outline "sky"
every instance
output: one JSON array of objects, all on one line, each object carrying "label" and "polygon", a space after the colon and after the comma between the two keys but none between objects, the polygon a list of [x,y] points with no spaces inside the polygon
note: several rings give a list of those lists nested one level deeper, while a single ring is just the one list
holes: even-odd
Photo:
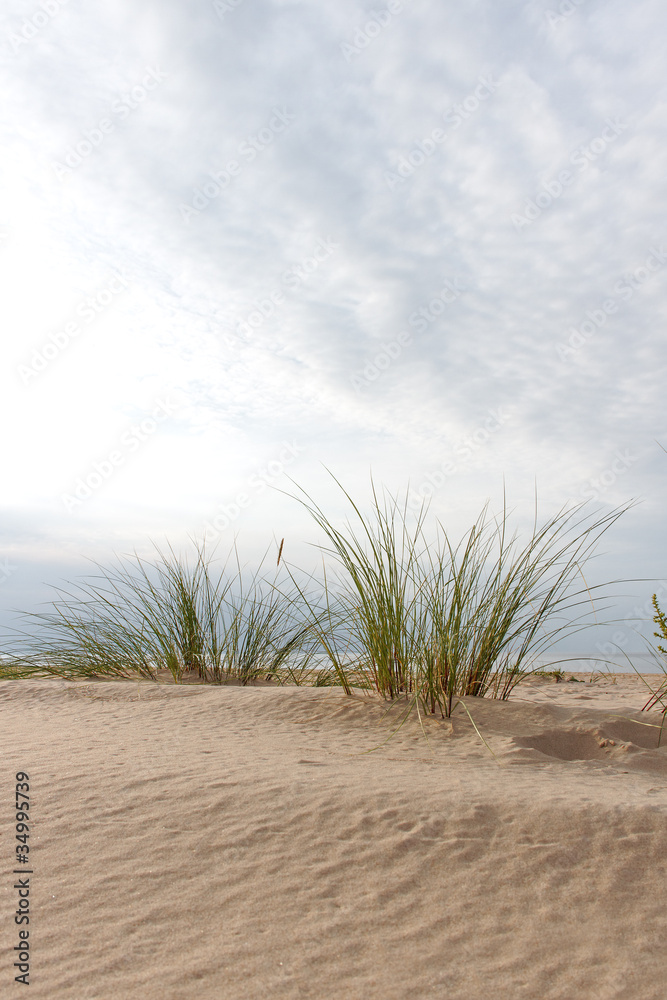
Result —
[{"label": "sky", "polygon": [[51,598],[51,587],[90,571],[90,561],[204,536],[226,552],[235,540],[251,560],[285,537],[285,557],[302,566],[316,558],[317,529],[291,493],[305,488],[335,520],[347,510],[329,469],[364,508],[370,499],[370,477],[417,508],[423,498],[455,539],[471,527],[486,501],[498,512],[505,492],[519,531],[531,528],[536,492],[540,518],[581,500],[600,515],[634,502],[605,536],[586,582],[622,581],[612,612],[622,624],[598,626],[576,649],[641,649],[628,617],[650,618],[651,593],[667,598],[665,356],[667,80],[664,68],[667,10],[658,0],[469,0],[385,0],[328,4],[311,0],[97,0],[8,0],[0,17],[0,63],[3,89],[0,211],[2,470],[0,525],[0,627]]}]

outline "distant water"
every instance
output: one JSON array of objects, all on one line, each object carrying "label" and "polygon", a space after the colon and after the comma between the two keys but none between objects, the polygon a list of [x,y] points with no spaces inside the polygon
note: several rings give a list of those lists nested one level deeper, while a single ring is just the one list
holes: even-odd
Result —
[{"label": "distant water", "polygon": [[633,667],[642,673],[660,673],[667,670],[667,662],[662,658],[658,660],[653,656],[647,653],[629,653],[625,655],[620,653],[608,658],[601,658],[591,653],[572,653],[553,650],[549,653],[542,654],[534,658],[533,665],[539,668],[544,667],[551,669],[561,669],[572,672],[593,672],[632,673]]},{"label": "distant water", "polygon": [[[656,674],[667,673],[667,660],[653,656],[649,653],[630,653],[626,656],[620,653],[607,659],[589,652],[568,652],[552,650],[524,660],[522,666],[527,669],[533,668],[538,669],[545,668],[549,670],[560,669],[569,672],[633,673],[633,666],[641,673]],[[323,670],[330,669],[327,657],[316,657],[318,666]]]},{"label": "distant water", "polygon": [[[527,669],[561,669],[567,672],[593,672],[632,673],[634,667],[641,673],[654,674],[667,673],[667,659],[655,657],[647,653],[631,653],[626,656],[619,654],[608,659],[602,658],[591,653],[579,652],[566,652],[554,650],[524,660],[522,666]],[[320,656],[314,658],[314,664],[325,670],[330,668],[328,658]],[[0,651],[0,662],[8,657]]]}]

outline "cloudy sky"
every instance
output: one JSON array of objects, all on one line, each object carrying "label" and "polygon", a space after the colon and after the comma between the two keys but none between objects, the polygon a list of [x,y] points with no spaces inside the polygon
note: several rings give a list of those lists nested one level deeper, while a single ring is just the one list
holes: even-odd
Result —
[{"label": "cloudy sky", "polygon": [[345,511],[325,466],[364,504],[371,474],[390,489],[425,498],[457,538],[488,500],[498,510],[504,483],[519,526],[531,518],[535,488],[545,517],[578,498],[603,513],[634,498],[637,503],[606,536],[591,579],[635,579],[620,589],[619,615],[641,607],[667,576],[664,511],[667,488],[665,357],[667,79],[664,68],[667,12],[660,0],[469,0],[338,1],[296,0],[67,0],[8,0],[0,24],[3,88],[0,229],[3,430],[0,556],[0,621],[45,599],[45,587],[86,570],[85,560],[202,534],[256,553],[283,536],[292,560],[309,559],[317,534],[298,505],[273,489],[303,485],[334,517]]}]

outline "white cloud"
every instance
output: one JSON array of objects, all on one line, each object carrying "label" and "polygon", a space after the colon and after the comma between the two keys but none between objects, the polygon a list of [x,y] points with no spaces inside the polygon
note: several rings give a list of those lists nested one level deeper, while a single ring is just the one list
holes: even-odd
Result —
[{"label": "white cloud", "polygon": [[[653,439],[664,440],[664,293],[667,270],[660,268],[565,361],[556,351],[665,240],[663,52],[665,13],[655,0],[628,6],[591,0],[552,26],[547,1],[511,9],[483,0],[472,7],[412,0],[348,62],[340,50],[371,17],[370,5],[244,1],[219,18],[212,4],[107,2],[88,7],[69,2],[18,49],[12,40],[40,6],[14,1],[5,16],[4,77],[8,92],[0,228],[0,257],[7,286],[2,305],[4,422],[15,429],[3,439],[4,494],[14,561],[32,558],[47,525],[53,551],[136,542],[147,529],[146,508],[160,527],[183,533],[196,528],[283,440],[298,435],[306,450],[293,474],[318,482],[320,462],[363,490],[369,468],[396,485],[422,477],[449,456],[500,406],[513,415],[432,502],[454,518],[478,508],[507,475],[519,501],[532,495],[534,477],[547,505],[575,497],[625,449],[638,457],[599,498],[604,504],[644,495],[647,512],[664,497],[666,467]],[[157,395],[178,391],[183,405],[139,455],[90,500],[78,521],[62,509],[61,492],[103,457],[129,421],[144,418]],[[129,285],[27,385],[19,369],[120,273]],[[633,517],[636,545],[622,554],[623,575],[650,576],[656,521]],[[411,344],[360,393],[352,377],[406,330]],[[413,317],[434,301],[447,280],[463,291],[423,328]],[[313,253],[321,240],[338,246],[299,281],[285,282]],[[254,538],[267,531],[265,505],[244,514],[241,527]],[[208,198],[200,193],[232,160],[238,164],[222,190]],[[186,223],[179,206],[192,204],[199,189],[201,209]],[[267,313],[244,339],[238,328],[258,311]],[[432,148],[423,142],[439,128],[447,135]],[[70,151],[70,173],[54,171]],[[404,163],[399,184],[386,181]],[[534,215],[518,228],[512,217]]]}]

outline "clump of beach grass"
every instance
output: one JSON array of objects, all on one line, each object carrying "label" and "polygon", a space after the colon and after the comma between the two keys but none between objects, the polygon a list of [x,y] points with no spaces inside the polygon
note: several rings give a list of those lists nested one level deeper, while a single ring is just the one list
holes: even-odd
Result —
[{"label": "clump of beach grass", "polygon": [[510,532],[506,503],[498,517],[489,517],[487,503],[467,534],[455,545],[439,521],[427,532],[427,503],[413,514],[404,502],[373,485],[370,512],[366,514],[333,476],[350,507],[353,519],[338,527],[303,489],[295,496],[324,533],[322,578],[307,590],[302,575],[282,562],[283,540],[272,576],[242,569],[235,546],[221,570],[215,571],[204,542],[195,542],[194,561],[157,548],[154,561],[133,555],[107,570],[97,564],[99,575],[68,590],[55,588],[58,596],[48,612],[28,615],[32,628],[23,634],[23,650],[0,661],[0,676],[131,677],[225,683],[250,683],[259,679],[316,686],[340,685],[348,695],[358,688],[373,691],[389,701],[448,717],[464,696],[507,699],[542,649],[578,630],[594,600],[581,570],[594,545],[626,508],[595,517],[582,511],[584,504],[564,509],[538,527],[537,500],[532,533],[523,545]]},{"label": "clump of beach grass", "polygon": [[107,570],[97,564],[101,574],[68,590],[56,588],[57,596],[48,612],[28,615],[32,628],[23,634],[23,652],[6,658],[0,670],[5,677],[51,675],[73,678],[97,676],[123,678],[133,676],[157,681],[160,671],[168,671],[176,684],[188,676],[216,683],[234,681],[246,684],[261,677],[298,679],[308,666],[307,632],[295,615],[295,600],[258,572],[249,576],[243,570],[234,549],[234,563],[215,573],[204,543],[195,543],[194,561],[177,555],[171,547],[164,553],[156,546],[156,559],[151,562],[135,554]]},{"label": "clump of beach grass", "polygon": [[[322,530],[329,544],[321,546],[324,557],[333,558],[338,570],[334,580],[325,566],[322,604],[314,604],[302,593],[302,601],[311,614],[310,626],[340,683],[349,694],[354,684],[352,673],[389,702],[402,698],[428,712],[450,716],[458,700],[465,696],[508,698],[515,685],[529,672],[532,659],[555,641],[576,631],[592,603],[592,592],[583,579],[582,565],[601,536],[623,512],[623,507],[596,518],[583,512],[584,503],[564,510],[537,527],[537,504],[532,534],[522,547],[515,535],[509,536],[506,504],[499,518],[488,518],[488,503],[466,536],[454,546],[440,521],[430,542],[426,533],[427,504],[412,517],[405,502],[372,486],[371,513],[365,514],[341,484],[335,480],[351,507],[355,526],[348,520],[339,528],[301,487],[297,498]],[[572,589],[579,577],[584,588]]]},{"label": "clump of beach grass", "polygon": [[[543,669],[536,669],[531,672],[531,675],[544,678],[553,678],[556,683],[562,683],[565,678],[565,670],[558,668],[550,671]],[[574,677],[569,679],[574,680]]]}]

